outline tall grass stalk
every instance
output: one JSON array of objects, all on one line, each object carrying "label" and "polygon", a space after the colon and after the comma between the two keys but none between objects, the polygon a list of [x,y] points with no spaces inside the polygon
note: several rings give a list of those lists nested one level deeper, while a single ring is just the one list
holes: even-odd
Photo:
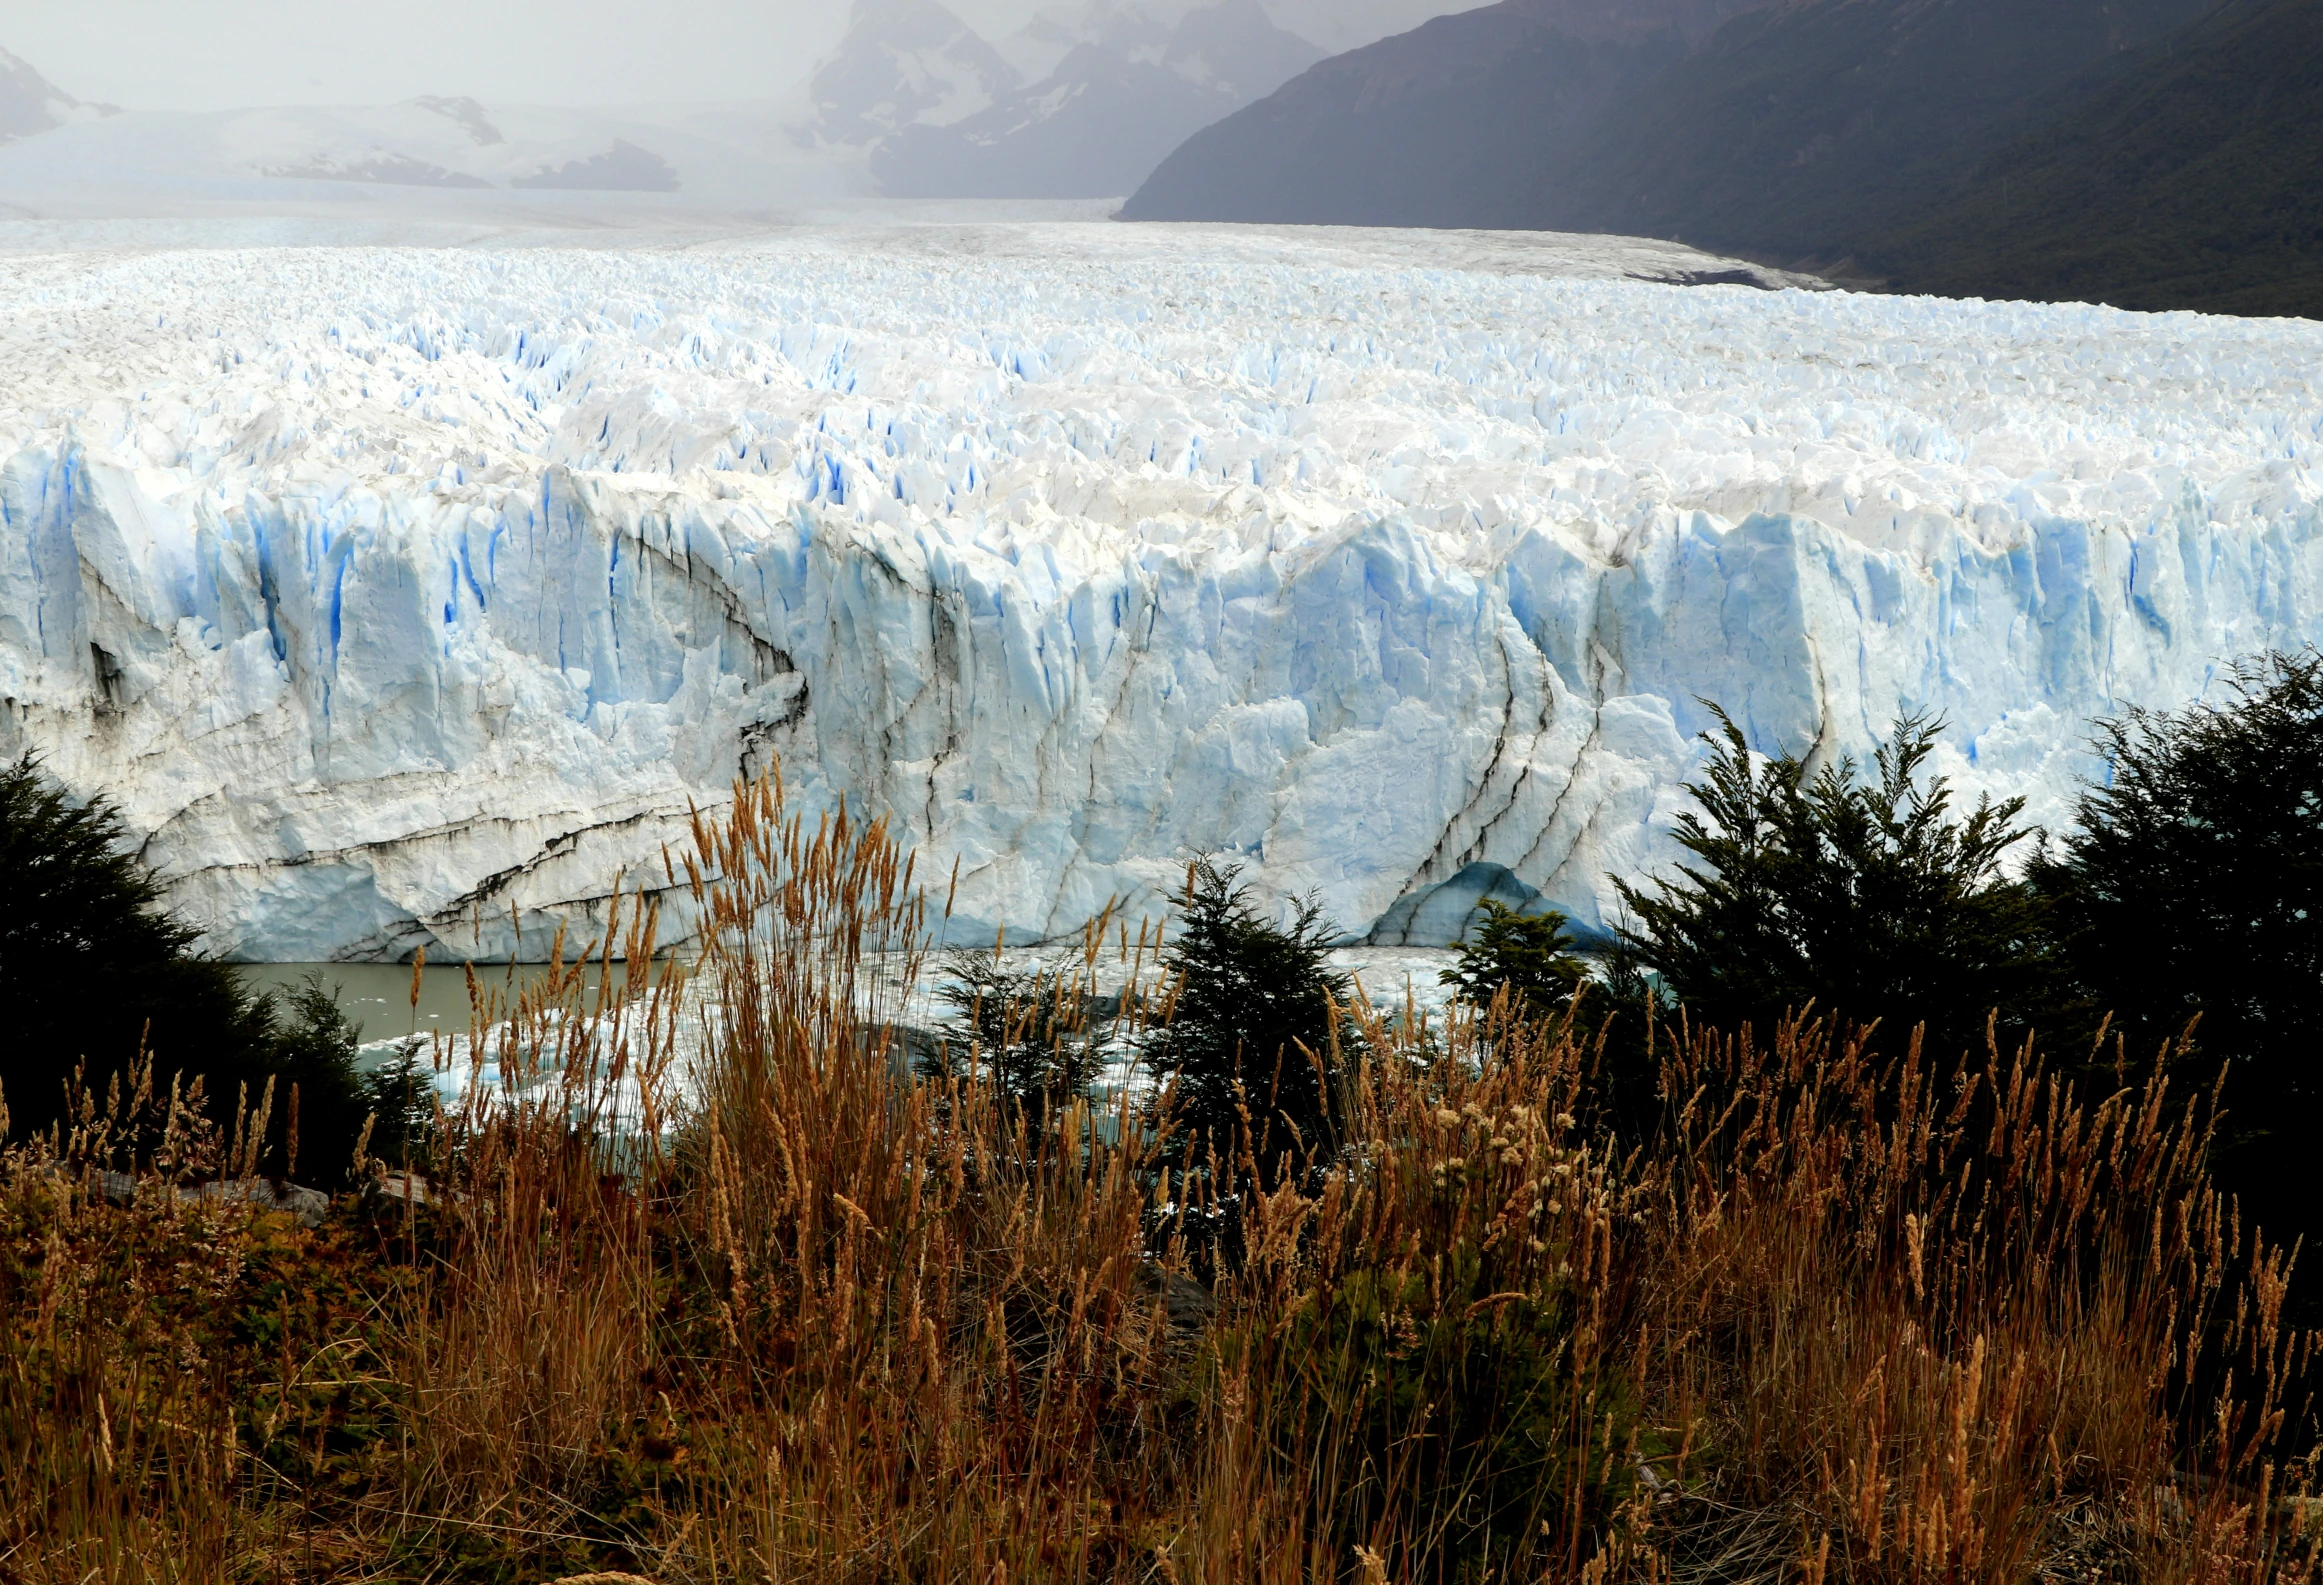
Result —
[{"label": "tall grass stalk", "polygon": [[[931,921],[909,859],[880,822],[798,814],[765,782],[697,825],[667,877],[691,890],[702,949],[681,971],[645,905],[509,1005],[476,988],[475,1075],[395,1185],[310,1232],[248,1202],[191,1194],[204,1178],[263,1170],[135,1087],[84,1107],[80,1132],[11,1151],[0,1196],[0,1580],[544,1580],[608,1567],[663,1581],[2026,1581],[2300,1582],[2316,1576],[2307,1340],[2280,1323],[2286,1269],[2203,1174],[2216,1095],[2180,1095],[2168,1072],[2121,1094],[2079,1095],[2028,1049],[1958,1059],[1801,1018],[1763,1040],[1657,1029],[1658,1122],[1613,1126],[1599,1099],[1610,1054],[1586,1003],[1541,1017],[1506,999],[1439,1024],[1343,1008],[1337,1139],[1268,1175],[1257,1141],[1206,1139],[1202,1162],[1175,1161],[1128,1093],[1042,1110],[1013,1104],[977,1062],[915,1081],[898,1030]],[[1176,986],[1125,997],[1115,1035],[1166,1013]],[[1239,1257],[1214,1263],[1194,1229],[1231,1214]]]}]

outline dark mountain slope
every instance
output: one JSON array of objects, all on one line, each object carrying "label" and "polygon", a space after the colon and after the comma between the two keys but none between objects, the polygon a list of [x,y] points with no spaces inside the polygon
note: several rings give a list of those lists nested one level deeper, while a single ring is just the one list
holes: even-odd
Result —
[{"label": "dark mountain slope", "polygon": [[1204,129],[1168,158],[1124,208],[1124,217],[1436,226],[1534,226],[1542,223],[1537,190],[1575,131],[1675,65],[1693,43],[1755,0],[1505,0],[1485,9],[1435,19],[1420,28],[1323,62],[1261,102]]},{"label": "dark mountain slope", "polygon": [[2323,0],[2231,0],[2189,30],[2146,48],[2083,95],[2083,108],[1988,159],[1962,188],[1914,222],[1860,244],[1857,259],[1907,289],[1995,297],[2098,300],[2131,309],[2196,308],[2224,312],[2323,317]]},{"label": "dark mountain slope", "polygon": [[1598,122],[1567,166],[1533,191],[1536,213],[1563,227],[1681,238],[1689,243],[1790,258],[1835,258],[1871,225],[1898,220],[1971,161],[1991,153],[2002,137],[2062,112],[2093,83],[2092,68],[2191,22],[2216,0],[1789,0],[1730,22],[1705,46],[1617,113]]}]

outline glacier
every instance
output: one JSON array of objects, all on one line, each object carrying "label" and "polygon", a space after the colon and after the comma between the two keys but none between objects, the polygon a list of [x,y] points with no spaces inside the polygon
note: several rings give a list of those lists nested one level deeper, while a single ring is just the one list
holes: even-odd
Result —
[{"label": "glacier", "polygon": [[0,753],[36,752],[69,787],[117,800],[174,903],[227,956],[264,961],[538,956],[563,921],[584,938],[618,886],[665,891],[691,815],[778,764],[796,799],[890,816],[964,942],[1062,937],[1107,905],[1159,919],[1193,854],[1232,857],[1270,894],[1315,893],[1349,939],[1393,947],[1451,940],[1481,895],[1613,923],[1609,879],[1662,865],[1712,699],[1763,748],[1861,756],[1907,710],[1945,717],[1941,770],[1968,792],[2026,796],[2034,820],[2064,822],[2098,714],[2197,698],[2239,654],[2323,639],[2322,325],[1656,282],[1703,277],[1699,254],[1607,239],[1086,224],[863,224],[655,247],[102,248],[11,259],[0,298]]}]

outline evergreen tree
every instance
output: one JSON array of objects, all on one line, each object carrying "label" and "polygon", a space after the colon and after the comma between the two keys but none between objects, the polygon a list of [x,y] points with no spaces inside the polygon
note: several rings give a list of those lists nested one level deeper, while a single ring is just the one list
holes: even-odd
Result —
[{"label": "evergreen tree", "polygon": [[2245,662],[2229,675],[2224,701],[2170,713],[2135,710],[2098,727],[2109,775],[2078,800],[2077,829],[2033,866],[2032,878],[2049,900],[2074,988],[2096,1009],[2113,1014],[2120,1059],[2141,1067],[2199,1015],[2196,1040],[2207,1073],[2224,1064],[2228,1115],[2220,1165],[2225,1183],[2244,1197],[2245,1215],[2279,1238],[2323,1235],[2323,1197],[2315,1189],[2314,1147],[2323,1126],[2323,653]]},{"label": "evergreen tree", "polygon": [[250,993],[230,966],[200,954],[198,932],[163,909],[159,886],[134,856],[121,816],[103,797],[76,804],[27,757],[0,768],[0,1005],[8,1008],[9,1036],[0,1042],[0,1091],[17,1137],[45,1130],[62,1119],[67,1081],[81,1067],[89,1093],[102,1097],[113,1075],[126,1073],[143,1053],[152,1056],[158,1088],[200,1076],[213,1118],[230,1133],[238,1106],[256,1107],[270,1077],[276,1082],[264,1168],[280,1173],[288,1167],[293,1084],[298,1090],[299,1171],[310,1180],[335,1184],[343,1177],[369,1104],[354,1069],[356,1032],[317,982],[295,994],[285,1021],[272,998]]},{"label": "evergreen tree", "polygon": [[1964,819],[1955,819],[1948,785],[1925,774],[1941,724],[1917,717],[1900,722],[1865,780],[1849,758],[1813,774],[1794,756],[1756,764],[1740,729],[1713,705],[1721,727],[1704,778],[1686,788],[1698,807],[1681,817],[1677,841],[1694,860],[1648,890],[1615,881],[1635,923],[1623,930],[1625,944],[1695,1020],[1732,1030],[1748,1022],[1767,1034],[1776,1020],[1813,1002],[1820,1012],[1859,1022],[1883,1019],[1898,1046],[1913,1024],[1927,1023],[1932,1049],[1950,1053],[1982,1040],[1988,1014],[1999,1011],[2006,1039],[2053,1004],[2053,975],[2037,896],[2001,870],[2006,854],[2031,834],[2017,826],[2022,800],[1983,801]]},{"label": "evergreen tree", "polygon": [[198,932],[162,909],[159,886],[137,861],[118,812],[103,798],[76,804],[26,757],[0,770],[0,998],[13,1028],[0,1046],[0,1081],[16,1133],[41,1131],[61,1118],[66,1080],[85,1063],[90,1090],[101,1095],[110,1077],[129,1068],[143,1049],[152,1053],[163,1086],[171,1073],[205,1076],[213,1105],[231,1109],[243,1084],[255,1096],[268,1070],[273,1023],[269,1002],[246,991],[231,968],[197,953]]},{"label": "evergreen tree", "polygon": [[1638,964],[1635,953],[1619,944],[1605,956],[1596,976],[1571,949],[1566,916],[1553,910],[1530,916],[1488,899],[1454,967],[1439,974],[1439,982],[1454,989],[1454,999],[1484,1010],[1507,988],[1511,1011],[1531,1021],[1553,1023],[1562,1033],[1565,1021],[1587,1057],[1577,1111],[1625,1145],[1645,1142],[1659,1121],[1659,1067],[1649,1035],[1649,1024],[1667,1020],[1658,985]]},{"label": "evergreen tree", "polygon": [[[270,1128],[273,1168],[325,1188],[338,1188],[353,1167],[353,1149],[367,1118],[379,1109],[375,1086],[357,1068],[361,1028],[349,1020],[318,973],[273,1007],[276,1026],[265,1066],[276,1080],[276,1116]],[[288,1101],[295,1089],[297,1100],[295,1160]],[[370,1154],[383,1156],[380,1126],[374,1122]]]},{"label": "evergreen tree", "polygon": [[1505,985],[1520,1009],[1536,1017],[1554,1015],[1565,1008],[1588,975],[1580,959],[1572,954],[1566,916],[1553,910],[1527,915],[1489,898],[1481,904],[1484,918],[1473,926],[1454,967],[1439,973],[1440,984],[1454,988],[1456,999],[1480,1007],[1489,1006]]},{"label": "evergreen tree", "polygon": [[360,1076],[359,1082],[370,1132],[363,1151],[370,1160],[397,1169],[409,1168],[424,1173],[432,1170],[432,1149],[438,1119],[433,1074],[418,1054],[422,1043],[416,1038],[404,1044],[393,1059]]},{"label": "evergreen tree", "polygon": [[1101,1067],[1092,1029],[1085,984],[1063,966],[1010,970],[991,952],[956,950],[945,956],[947,982],[939,996],[954,1012],[953,1026],[961,1037],[923,1055],[915,1065],[924,1078],[964,1077],[975,1067],[996,1083],[1009,1105],[1021,1110],[1035,1129],[1087,1095]]},{"label": "evergreen tree", "polygon": [[1337,1078],[1333,1064],[1333,1005],[1347,1000],[1350,981],[1327,965],[1330,931],[1314,898],[1297,903],[1287,929],[1259,917],[1236,869],[1201,860],[1191,867],[1177,933],[1162,962],[1175,979],[1174,1016],[1146,1042],[1145,1055],[1168,1100],[1154,1121],[1171,1127],[1171,1159],[1189,1161],[1205,1147],[1223,1161],[1240,1152],[1247,1113],[1247,1144],[1263,1178],[1272,1183],[1283,1168],[1331,1149],[1337,1120]]}]

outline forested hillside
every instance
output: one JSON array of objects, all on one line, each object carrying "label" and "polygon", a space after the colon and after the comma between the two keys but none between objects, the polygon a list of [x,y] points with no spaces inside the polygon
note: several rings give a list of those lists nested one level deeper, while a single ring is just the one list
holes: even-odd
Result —
[{"label": "forested hillside", "polygon": [[1861,245],[1859,260],[1905,289],[1992,297],[2085,298],[2140,309],[2189,308],[2248,314],[2323,315],[2323,0],[2232,0],[2187,32],[2152,45],[2084,93],[2081,109],[1986,159],[1946,201]]}]

